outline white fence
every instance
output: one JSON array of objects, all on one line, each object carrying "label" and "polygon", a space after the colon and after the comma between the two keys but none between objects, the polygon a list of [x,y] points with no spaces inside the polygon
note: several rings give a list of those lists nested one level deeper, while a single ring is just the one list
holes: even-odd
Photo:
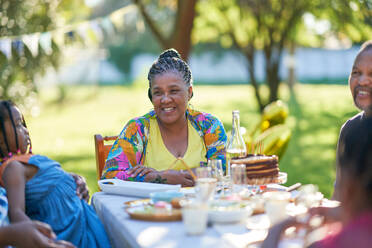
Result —
[{"label": "white fence", "polygon": [[[288,70],[286,65],[289,60],[295,62],[296,77],[299,81],[304,80],[330,79],[346,79],[351,69],[354,58],[358,51],[359,47],[354,47],[344,50],[334,50],[303,48],[297,49],[295,54],[294,59],[290,60],[286,51],[283,55],[280,70],[280,75],[282,79],[286,79]],[[61,82],[70,84],[79,83],[96,83],[101,82],[118,83],[123,82],[124,78],[123,74],[113,65],[106,60],[102,58],[102,52],[81,50],[79,51],[74,51],[74,61],[65,66],[62,66],[57,73],[49,73],[41,80],[45,83]],[[190,65],[195,82],[218,83],[245,83],[249,79],[246,60],[243,56],[236,52],[227,51],[227,52],[217,55],[213,53],[205,53],[201,55],[192,55],[190,59]],[[146,75],[156,56],[148,54],[140,54],[133,59],[129,78],[134,79]],[[256,73],[258,80],[264,80],[264,61],[262,52],[258,52],[256,58]],[[343,80],[339,83],[347,83]]]}]

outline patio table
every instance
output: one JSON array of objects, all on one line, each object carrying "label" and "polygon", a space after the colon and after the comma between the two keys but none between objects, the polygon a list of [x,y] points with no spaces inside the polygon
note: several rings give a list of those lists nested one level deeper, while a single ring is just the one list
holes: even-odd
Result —
[{"label": "patio table", "polygon": [[[141,199],[139,198],[109,194],[102,192],[97,192],[92,197],[92,203],[108,234],[112,247],[164,247],[168,248],[183,247],[191,248],[204,247],[211,247],[215,248],[226,247],[246,247],[245,242],[247,235],[256,235],[255,231],[249,230],[242,224],[228,225],[209,226],[203,235],[197,236],[190,236],[186,234],[182,221],[168,222],[159,222],[143,221],[131,219],[125,211],[124,202],[134,200]],[[288,244],[282,242],[280,247],[287,247]]]},{"label": "patio table", "polygon": [[92,198],[92,203],[99,217],[103,223],[108,234],[113,247],[170,247],[212,247],[216,248],[221,247],[228,247],[226,246],[221,246],[218,234],[213,228],[208,228],[203,236],[187,236],[185,233],[182,221],[168,222],[158,222],[142,221],[130,219],[129,215],[125,211],[124,202],[132,200],[141,199],[139,198],[108,194],[102,192],[96,192]]}]

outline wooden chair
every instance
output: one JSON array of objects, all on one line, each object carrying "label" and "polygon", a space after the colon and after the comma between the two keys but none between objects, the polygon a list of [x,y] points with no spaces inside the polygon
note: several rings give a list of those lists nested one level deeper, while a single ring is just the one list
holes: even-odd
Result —
[{"label": "wooden chair", "polygon": [[103,137],[99,134],[95,134],[94,136],[95,146],[96,164],[97,180],[100,180],[104,166],[105,166],[105,161],[107,157],[112,146],[112,144],[105,144],[106,141],[113,141],[117,139],[117,136],[107,136]]}]

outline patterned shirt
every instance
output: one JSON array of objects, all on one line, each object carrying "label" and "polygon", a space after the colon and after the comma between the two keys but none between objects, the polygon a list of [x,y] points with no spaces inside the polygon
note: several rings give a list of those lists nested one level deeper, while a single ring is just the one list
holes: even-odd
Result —
[{"label": "patterned shirt", "polygon": [[0,226],[4,226],[9,224],[8,213],[8,203],[7,196],[5,188],[1,187],[0,188]]},{"label": "patterned shirt", "polygon": [[[125,126],[112,146],[107,159],[103,170],[102,179],[111,178],[134,181],[144,181],[144,176],[131,177],[127,172],[129,169],[137,165],[143,165],[145,160],[147,143],[148,142],[150,123],[150,119],[156,118],[156,112],[153,110],[143,116],[130,120]],[[226,159],[226,152],[225,150],[227,138],[226,133],[222,124],[218,119],[210,114],[188,109],[186,115],[191,124],[202,138],[206,147],[206,159],[221,159],[225,169]]]}]

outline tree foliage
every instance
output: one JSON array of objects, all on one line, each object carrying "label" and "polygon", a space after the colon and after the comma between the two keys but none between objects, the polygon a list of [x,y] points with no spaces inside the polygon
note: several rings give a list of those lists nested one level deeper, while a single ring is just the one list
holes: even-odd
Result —
[{"label": "tree foliage", "polygon": [[[284,49],[295,43],[302,44],[313,38],[319,46],[325,34],[318,35],[303,31],[307,29],[304,23],[304,14],[310,14],[325,19],[331,24],[331,32],[339,38],[347,36],[354,40],[360,40],[369,33],[365,27],[365,22],[370,12],[371,6],[366,1],[360,0],[349,1],[343,0],[315,1],[299,0],[217,0],[212,2],[204,1],[197,6],[200,14],[195,23],[196,29],[195,35],[197,41],[220,41],[224,47],[233,47],[242,53],[246,59],[250,83],[254,88],[256,98],[261,111],[269,103],[278,99],[278,91],[281,80],[279,76],[280,64]],[[255,61],[256,55],[259,50],[264,54],[265,82],[269,89],[269,95],[266,100],[261,94],[255,73]],[[363,7],[365,11],[360,11]]]},{"label": "tree foliage", "polygon": [[58,0],[34,0],[30,1],[14,0],[0,0],[0,42],[4,42],[5,39],[12,39],[11,56],[8,58],[0,51],[0,98],[11,99],[21,104],[28,104],[30,100],[36,91],[35,76],[44,72],[47,67],[52,66],[57,67],[61,48],[60,49],[52,39],[51,51],[45,51],[39,44],[37,56],[33,56],[28,47],[24,45],[22,39],[23,35],[34,33],[41,33],[53,30],[58,27],[62,27],[68,22],[76,21],[85,16],[89,13],[87,8],[84,8],[83,0],[79,0],[75,1],[69,0],[62,1]]}]

